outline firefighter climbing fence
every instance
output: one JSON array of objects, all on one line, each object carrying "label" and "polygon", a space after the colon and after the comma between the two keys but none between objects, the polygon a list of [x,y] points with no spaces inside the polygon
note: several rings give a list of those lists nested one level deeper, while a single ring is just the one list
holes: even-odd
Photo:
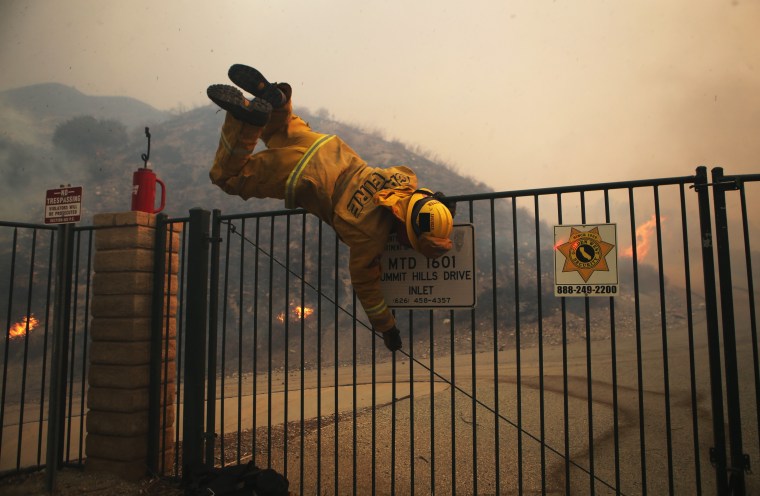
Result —
[{"label": "firefighter climbing fence", "polygon": [[[329,227],[300,210],[231,215],[195,209],[184,219],[157,218],[157,231],[182,223],[176,279],[165,275],[170,266],[156,263],[155,286],[178,283],[178,288],[164,287],[154,295],[154,325],[160,337],[163,295],[178,293],[175,387],[153,389],[152,454],[173,441],[178,444],[173,459],[151,458],[153,471],[179,477],[187,464],[231,465],[251,462],[283,472],[296,494],[754,494],[760,485],[751,469],[760,457],[760,374],[756,314],[759,175],[729,176],[699,168],[694,176],[639,181],[458,196],[456,223],[471,223],[475,230],[477,307],[464,310],[395,310],[404,348],[392,355],[373,332],[352,290],[347,269],[348,250]],[[15,471],[44,465],[45,414],[50,371],[49,354],[34,344],[35,331],[26,330],[21,339],[6,335],[3,352],[2,470]],[[616,253],[620,287],[615,296],[558,298],[554,295],[555,243],[553,225],[617,225]],[[10,255],[0,274],[10,290],[5,318],[9,326],[33,313],[45,330],[52,296],[55,292],[54,229],[2,223],[3,249]],[[90,231],[75,230],[72,245],[72,296],[67,370],[63,453],[82,464],[81,433],[87,331],[88,257]],[[170,432],[158,422],[173,402],[178,416]],[[25,240],[35,237],[37,245],[30,268]],[[160,384],[161,360],[153,362],[154,385]],[[162,344],[158,338],[153,351],[159,358]],[[176,241],[159,235],[157,243]]]},{"label": "firefighter climbing fence", "polygon": [[[193,386],[185,376],[183,456],[186,461],[222,465],[252,462],[284,472],[298,493],[401,494],[527,492],[653,494],[741,493],[757,484],[749,469],[758,452],[758,367],[752,244],[757,244],[751,205],[758,175],[725,177],[718,168],[710,181],[701,167],[696,176],[457,197],[459,222],[473,223],[476,233],[478,307],[471,310],[397,310],[405,348],[393,357],[373,334],[351,290],[346,249],[329,228],[300,210],[234,215],[196,211],[190,216],[188,258],[187,291],[185,373],[197,375]],[[563,224],[590,225],[616,223],[620,294],[601,298],[558,298],[553,295],[554,245],[551,226]],[[209,373],[201,379],[198,366],[205,359]],[[195,266],[208,270],[191,283]]]}]

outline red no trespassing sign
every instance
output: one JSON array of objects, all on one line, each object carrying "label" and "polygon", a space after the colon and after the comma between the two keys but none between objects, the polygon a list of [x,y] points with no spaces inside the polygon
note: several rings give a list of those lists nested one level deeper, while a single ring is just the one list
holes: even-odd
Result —
[{"label": "red no trespassing sign", "polygon": [[79,222],[81,217],[82,186],[77,187],[67,187],[47,190],[45,208],[45,224],[58,224]]}]

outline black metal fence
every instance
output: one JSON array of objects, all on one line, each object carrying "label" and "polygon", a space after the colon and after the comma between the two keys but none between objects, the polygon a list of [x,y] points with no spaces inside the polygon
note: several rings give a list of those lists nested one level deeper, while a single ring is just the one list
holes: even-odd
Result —
[{"label": "black metal fence", "polygon": [[[153,460],[164,475],[180,476],[183,464],[198,461],[218,465],[246,463],[273,467],[287,476],[296,494],[730,494],[754,494],[760,484],[749,468],[760,455],[760,368],[757,333],[756,265],[758,175],[729,176],[699,168],[696,175],[666,179],[460,196],[456,221],[475,226],[477,307],[470,310],[396,310],[404,347],[392,356],[372,332],[353,293],[347,270],[348,251],[329,228],[301,210],[234,215],[194,210],[187,219],[159,219],[158,229],[182,222],[178,297],[175,460]],[[33,330],[21,340],[7,336],[4,344],[2,461],[16,457],[6,471],[43,464],[45,393],[50,358],[26,359]],[[559,297],[554,296],[555,243],[553,225],[617,224],[619,290],[614,297]],[[53,231],[32,226],[2,224],[3,245],[13,260],[0,275],[9,285],[8,324],[34,312],[45,330],[54,270]],[[68,341],[66,459],[81,464],[81,429],[86,349],[90,232],[78,229],[74,237],[72,314],[76,329]],[[31,425],[36,437],[17,426]],[[160,447],[170,441],[156,436]]]},{"label": "black metal fence", "polygon": [[[748,470],[760,447],[758,405],[760,400],[752,246],[758,243],[753,192],[760,175],[726,177],[716,168],[710,181],[702,167],[695,176],[457,197],[458,221],[475,225],[478,306],[471,310],[396,310],[405,348],[394,356],[379,344],[353,294],[347,270],[348,251],[331,230],[301,210],[235,215],[195,211],[189,219],[186,272],[186,323],[180,325],[187,341],[178,345],[186,359],[177,377],[185,392],[180,411],[185,440],[169,473],[179,474],[181,460],[219,465],[250,462],[282,471],[298,494],[464,494],[535,493],[704,494],[756,492],[758,483]],[[552,225],[616,223],[620,292],[610,297],[557,298],[554,294],[555,242]]]},{"label": "black metal fence", "polygon": [[[81,465],[84,459],[85,407],[93,233],[91,228],[55,227],[0,221],[0,278],[6,303],[3,307],[2,319],[6,330],[2,342],[2,380],[0,398],[0,473],[34,470],[44,467],[49,456],[53,456],[65,465]],[[57,422],[49,429],[48,418],[57,418]]]}]

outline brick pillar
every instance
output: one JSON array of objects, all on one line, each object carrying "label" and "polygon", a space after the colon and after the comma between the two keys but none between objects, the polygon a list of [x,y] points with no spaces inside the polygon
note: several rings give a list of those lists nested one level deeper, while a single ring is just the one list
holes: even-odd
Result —
[{"label": "brick pillar", "polygon": [[[86,469],[111,472],[128,479],[139,479],[147,474],[151,326],[153,285],[155,215],[140,212],[113,213],[94,216],[95,234],[94,271],[91,308],[91,331],[92,343],[90,353],[86,449]],[[164,302],[162,358],[162,384],[169,388],[160,395],[167,398],[167,407],[160,406],[165,438],[159,442],[159,447],[166,447],[160,466],[170,473],[174,459],[174,437],[176,376],[175,349],[178,274],[179,231],[168,233],[166,246],[173,251],[167,259],[167,284],[171,284],[172,294]]]}]

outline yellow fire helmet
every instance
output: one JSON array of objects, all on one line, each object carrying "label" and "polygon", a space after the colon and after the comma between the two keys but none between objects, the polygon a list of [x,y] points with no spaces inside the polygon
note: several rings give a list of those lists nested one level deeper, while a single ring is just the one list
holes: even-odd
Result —
[{"label": "yellow fire helmet", "polygon": [[433,192],[428,189],[418,189],[411,197],[407,211],[406,226],[407,235],[413,248],[429,258],[437,258],[451,249],[452,244],[449,237],[453,227],[453,220],[450,210],[442,203],[433,196]]}]

